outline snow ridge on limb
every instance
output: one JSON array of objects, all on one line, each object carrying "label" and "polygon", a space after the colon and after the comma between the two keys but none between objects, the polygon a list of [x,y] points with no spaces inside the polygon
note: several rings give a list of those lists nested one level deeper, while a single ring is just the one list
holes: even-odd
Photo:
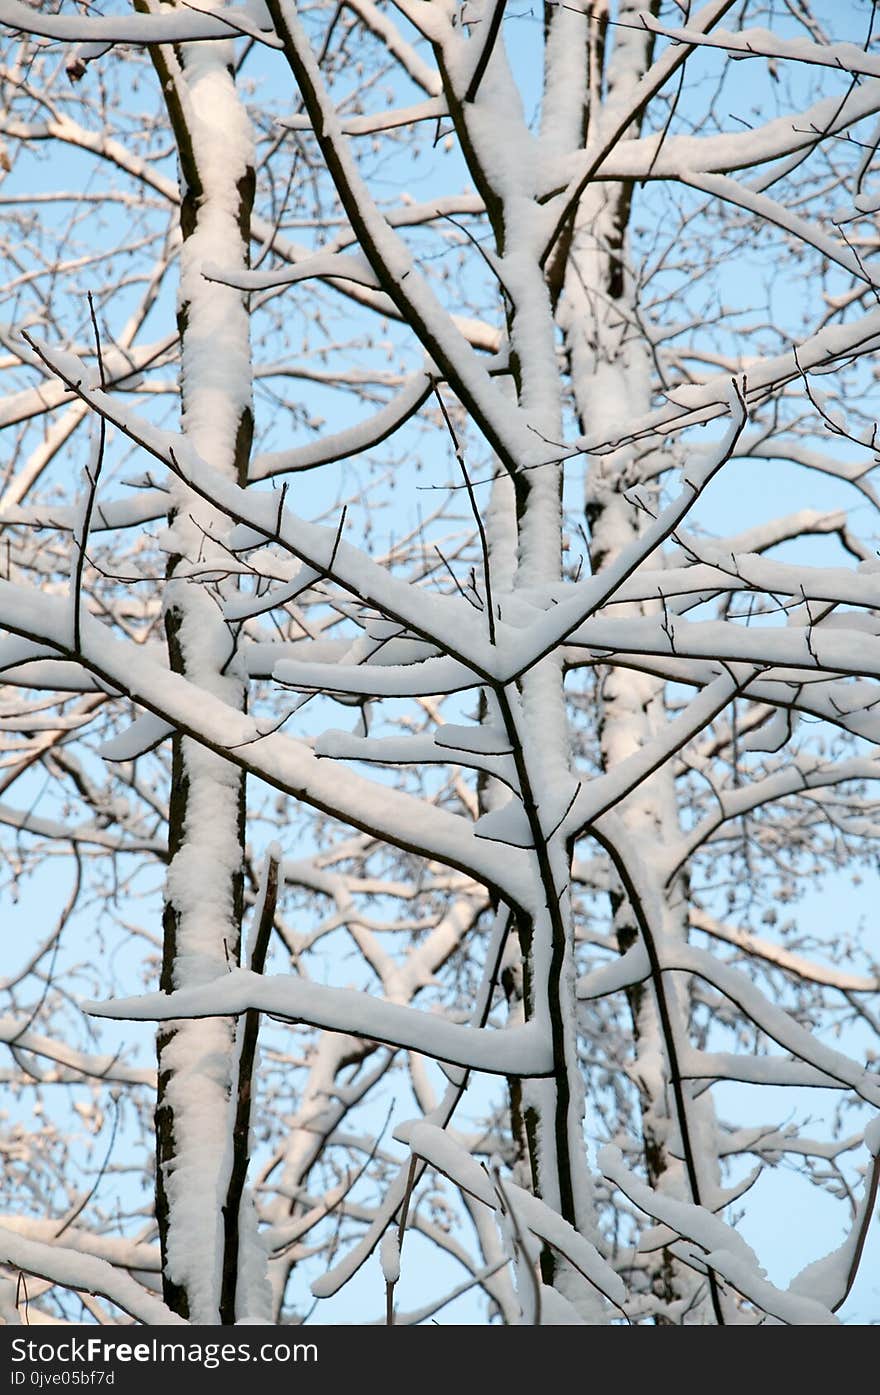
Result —
[{"label": "snow ridge on limb", "polygon": [[83,1003],[83,1009],[93,1015],[115,1019],[153,1021],[236,1015],[254,1009],[287,1021],[308,1023],[336,1031],[358,1032],[369,1038],[418,1051],[436,1060],[492,1074],[536,1077],[548,1075],[553,1065],[546,1039],[536,1023],[496,1032],[453,1024],[428,1012],[399,1006],[354,990],[329,988],[292,976],[264,976],[236,968],[209,984],[168,994],[148,994],[135,998]]},{"label": "snow ridge on limb", "polygon": [[[758,1309],[792,1325],[835,1325],[838,1320],[825,1304],[810,1296],[778,1289],[767,1280],[755,1254],[734,1228],[704,1208],[654,1191],[638,1180],[624,1164],[619,1148],[607,1145],[600,1150],[598,1161],[601,1172],[639,1208],[690,1244],[686,1249],[678,1248],[677,1253],[697,1268],[713,1271]],[[656,1243],[658,1239],[649,1232],[640,1243],[647,1248]]]},{"label": "snow ridge on limb", "polygon": [[[512,473],[539,454],[525,423],[494,384],[413,263],[412,255],[382,216],[347,149],[338,118],[294,7],[281,0],[267,0],[267,8],[284,45],[285,55],[298,84],[339,196],[362,249],[382,286],[445,377],[455,383],[457,393],[505,465]],[[449,25],[444,16],[439,22],[443,30]]]},{"label": "snow ridge on limb", "polygon": [[[350,1249],[347,1255],[312,1285],[312,1292],[316,1298],[332,1296],[358,1271],[381,1241],[387,1227],[399,1213],[405,1213],[412,1190],[424,1169],[424,1164],[416,1158],[401,1167],[388,1185],[382,1203],[364,1237]],[[501,968],[512,919],[509,907],[501,905],[495,914],[483,972],[469,1021],[472,1028],[482,1028],[488,1019]],[[423,1121],[443,1129],[449,1124],[468,1084],[469,1074],[464,1070],[449,1075],[449,1083],[441,1100],[425,1116]],[[474,1220],[479,1229],[480,1221],[478,1206]]]},{"label": "snow ridge on limb", "polygon": [[136,1320],[149,1325],[164,1324],[185,1325],[185,1321],[154,1294],[145,1289],[126,1272],[105,1260],[55,1243],[46,1243],[17,1234],[0,1225],[0,1263],[8,1264],[23,1272],[44,1278],[62,1287],[103,1296]]},{"label": "snow ridge on limb", "polygon": [[408,1144],[413,1154],[421,1158],[487,1207],[496,1210],[512,1207],[519,1222],[539,1238],[550,1244],[580,1271],[586,1279],[617,1307],[625,1300],[625,1289],[621,1278],[600,1255],[595,1247],[537,1197],[508,1181],[499,1185],[445,1129],[423,1121],[398,1126],[394,1136]]},{"label": "snow ridge on limb", "polygon": [[374,605],[383,613],[402,620],[451,653],[458,654],[473,665],[475,675],[484,677],[485,647],[474,632],[471,607],[454,597],[414,590],[339,536],[339,529],[305,522],[270,494],[247,491],[221,473],[199,455],[197,447],[139,417],[113,397],[83,385],[87,376],[80,360],[41,344],[38,353],[84,401],[169,467],[180,480],[242,528],[242,535],[230,539],[230,546],[244,550],[273,541],[286,548],[321,575],[337,581],[366,604]]},{"label": "snow ridge on limb", "polygon": [[[318,807],[374,834],[454,865],[459,862],[484,882],[504,888],[513,903],[528,899],[530,884],[517,860],[475,840],[470,820],[425,803],[408,794],[370,781],[350,771],[328,770],[305,743],[275,732],[196,684],[160,665],[141,649],[134,653],[98,622],[86,617],[79,662],[143,707],[223,758]],[[9,631],[41,635],[63,655],[69,655],[70,637],[63,607],[55,598],[23,593],[21,588],[0,580],[0,620]]]},{"label": "snow ridge on limb", "polygon": [[794,1277],[789,1285],[789,1291],[824,1303],[834,1312],[842,1307],[852,1288],[857,1275],[880,1183],[880,1116],[875,1115],[865,1131],[863,1141],[871,1156],[860,1200],[856,1209],[848,1236],[838,1249],[807,1266]]},{"label": "snow ridge on limb", "polygon": [[166,7],[151,14],[103,17],[55,15],[36,12],[19,0],[0,0],[0,25],[21,33],[34,34],[64,42],[82,42],[108,44],[127,43],[142,45],[171,44],[213,40],[226,41],[243,33],[251,34],[270,47],[281,46],[270,29],[256,29],[248,8],[229,7],[218,14],[195,8],[170,9]]}]

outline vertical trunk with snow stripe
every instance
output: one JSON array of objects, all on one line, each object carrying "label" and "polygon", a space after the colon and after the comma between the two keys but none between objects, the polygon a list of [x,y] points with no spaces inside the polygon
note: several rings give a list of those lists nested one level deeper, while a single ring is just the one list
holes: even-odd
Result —
[{"label": "vertical trunk with snow stripe", "polygon": [[[254,180],[252,140],[248,120],[235,89],[230,43],[194,43],[158,53],[156,59],[178,146],[182,188],[179,308],[183,432],[200,455],[239,484],[245,484],[252,432],[250,341],[247,303],[240,291],[206,282],[201,269],[209,260],[246,267]],[[234,1019],[174,1022],[158,1035],[157,1196],[166,1302],[195,1323],[231,1322],[259,1298],[237,1294],[239,1274],[255,1270],[237,1215],[227,1214],[226,1201],[233,1164],[233,1113],[237,1082],[237,1033]],[[245,779],[233,765],[179,734],[174,739],[162,977],[164,991],[195,986],[223,974],[241,958]],[[226,557],[221,544],[229,523],[177,480],[172,487],[164,616],[171,666],[210,694],[242,709],[246,703],[244,676],[237,665],[233,639],[218,606]]]},{"label": "vertical trunk with snow stripe", "polygon": [[[558,318],[564,334],[575,406],[584,431],[614,437],[625,420],[650,412],[652,367],[646,335],[634,332],[638,312],[627,244],[632,186],[606,182],[587,189],[575,216]],[[651,1186],[674,1195],[688,1195],[688,1181],[680,1156],[679,1126],[670,1092],[662,1023],[653,987],[636,983],[626,991],[633,1024],[632,1078],[639,1096],[644,1164]],[[593,572],[611,565],[640,535],[649,519],[623,492],[640,483],[643,495],[652,488],[650,473],[645,485],[638,445],[590,460],[585,501]],[[608,772],[650,742],[666,724],[662,681],[649,674],[609,666],[600,670],[598,728],[601,765]],[[590,136],[595,137],[613,118],[615,106],[630,103],[635,86],[651,64],[653,42],[649,32],[629,26],[625,4],[612,43],[604,36],[592,63],[605,96],[590,109]],[[669,844],[681,835],[673,775],[668,763],[639,785],[618,809],[631,850]],[[701,1285],[692,1272],[677,1263],[667,1249],[645,1256],[646,1280],[665,1310],[669,1304],[693,1305]],[[687,879],[681,874],[667,893],[658,884],[656,902],[663,907],[662,934],[684,939],[688,924]],[[622,954],[640,938],[639,919],[620,881],[614,877],[610,896],[614,931]],[[676,999],[667,983],[668,1006],[683,1040],[687,1034],[687,992],[683,985]],[[689,1108],[690,1127],[712,1127],[713,1109],[707,1093]],[[659,601],[620,606],[618,614],[653,614],[659,612]],[[651,858],[639,858],[640,870],[650,877]],[[709,1189],[718,1185],[717,1171],[704,1180]]]}]

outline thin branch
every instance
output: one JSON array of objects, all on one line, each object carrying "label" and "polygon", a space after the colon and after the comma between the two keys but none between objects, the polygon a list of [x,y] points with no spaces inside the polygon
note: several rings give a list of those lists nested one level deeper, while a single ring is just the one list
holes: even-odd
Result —
[{"label": "thin branch", "polygon": [[500,33],[505,8],[507,0],[495,0],[485,35],[481,35],[482,42],[477,61],[465,92],[464,100],[468,103],[474,103]]}]

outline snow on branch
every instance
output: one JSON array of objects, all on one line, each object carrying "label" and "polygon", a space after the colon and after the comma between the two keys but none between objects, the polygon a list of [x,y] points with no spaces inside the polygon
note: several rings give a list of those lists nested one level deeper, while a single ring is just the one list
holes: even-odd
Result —
[{"label": "snow on branch", "polygon": [[176,10],[162,9],[149,14],[102,17],[41,14],[19,0],[0,0],[0,25],[19,33],[34,34],[64,42],[154,45],[228,39],[242,33],[253,34],[272,48],[280,44],[270,30],[255,30],[249,10],[231,7],[207,14],[196,7],[187,7]]},{"label": "snow on branch", "polygon": [[[607,1178],[621,1189],[634,1204],[661,1223],[696,1246],[693,1258],[710,1270],[714,1271],[760,1310],[771,1314],[786,1323],[796,1325],[828,1325],[836,1323],[837,1319],[825,1304],[810,1296],[778,1289],[767,1280],[754,1252],[734,1228],[704,1208],[654,1192],[637,1179],[624,1165],[619,1149],[606,1144],[599,1154],[599,1167]],[[650,1232],[642,1240],[643,1247],[649,1247],[653,1242]]]},{"label": "snow on branch", "polygon": [[83,1003],[83,1009],[93,1015],[115,1019],[153,1021],[237,1015],[254,1009],[293,1023],[305,1023],[338,1032],[359,1033],[365,1037],[423,1053],[433,1059],[492,1074],[537,1077],[548,1074],[552,1067],[551,1052],[538,1023],[497,1032],[456,1025],[428,1012],[398,1006],[354,990],[330,988],[292,976],[262,976],[246,970],[235,970],[204,987],[100,1003]]},{"label": "snow on branch", "polygon": [[0,1224],[0,1262],[18,1271],[39,1277],[67,1289],[98,1295],[107,1299],[139,1322],[150,1325],[163,1324],[183,1324],[183,1320],[160,1299],[142,1287],[137,1281],[105,1260],[55,1243],[46,1243],[17,1234]]}]

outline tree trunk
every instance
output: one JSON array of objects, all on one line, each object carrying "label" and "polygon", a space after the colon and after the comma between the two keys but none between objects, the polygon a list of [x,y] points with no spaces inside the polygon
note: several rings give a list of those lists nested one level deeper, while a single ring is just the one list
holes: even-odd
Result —
[{"label": "tree trunk", "polygon": [[[606,182],[589,187],[581,200],[567,246],[558,317],[563,330],[577,412],[583,433],[614,439],[624,423],[650,411],[652,370],[649,344],[637,317],[636,291],[626,245],[633,187]],[[675,1128],[662,1027],[654,988],[639,983],[626,992],[633,1026],[634,1059],[630,1070],[639,1095],[645,1172],[652,1188],[688,1195],[682,1162],[670,1150]],[[638,447],[627,447],[589,461],[585,505],[593,573],[601,572],[639,537],[646,516],[623,492],[638,483],[646,500],[652,492],[651,476],[645,482]],[[662,682],[649,675],[609,666],[599,670],[599,751],[602,768],[608,772],[649,742],[666,722]],[[617,29],[610,61],[606,61],[603,26],[593,36],[590,69],[594,75],[588,127],[593,138],[612,120],[615,101],[627,102],[652,59],[653,39],[644,29]],[[663,845],[681,836],[673,774],[668,764],[646,780],[621,805],[617,814],[635,838]],[[666,1323],[661,1310],[674,1303],[689,1308],[700,1281],[663,1249],[649,1262],[648,1283],[659,1305],[656,1321]],[[610,897],[614,931],[621,954],[633,945],[640,934],[635,910],[615,877]],[[688,927],[686,878],[670,890],[657,889],[665,910],[664,933],[685,939]],[[687,1034],[687,993],[671,1005],[678,1017],[677,1031]],[[653,613],[659,602],[617,607],[617,615]],[[707,1096],[698,1109],[712,1109]],[[628,19],[622,5],[620,23]]]},{"label": "tree trunk", "polygon": [[[248,120],[234,88],[231,44],[205,42],[156,53],[156,62],[178,145],[182,189],[180,275],[178,322],[181,338],[182,431],[189,446],[239,484],[246,483],[252,432],[250,345],[246,298],[238,291],[204,280],[202,266],[211,261],[232,269],[247,267],[254,178],[252,144]],[[158,1034],[159,1085],[156,1114],[157,1204],[166,1303],[195,1323],[234,1323],[246,1298],[237,1292],[239,1274],[247,1261],[239,1241],[240,1216],[223,1211],[234,1162],[233,1132],[238,1056],[235,1019],[172,1022]],[[179,733],[174,738],[161,986],[167,992],[208,982],[240,962],[244,880],[245,780],[239,769]],[[231,704],[245,708],[246,689],[236,661],[234,637],[219,611],[226,555],[220,545],[228,523],[180,482],[174,483],[169,523],[165,619],[170,668]]]}]

